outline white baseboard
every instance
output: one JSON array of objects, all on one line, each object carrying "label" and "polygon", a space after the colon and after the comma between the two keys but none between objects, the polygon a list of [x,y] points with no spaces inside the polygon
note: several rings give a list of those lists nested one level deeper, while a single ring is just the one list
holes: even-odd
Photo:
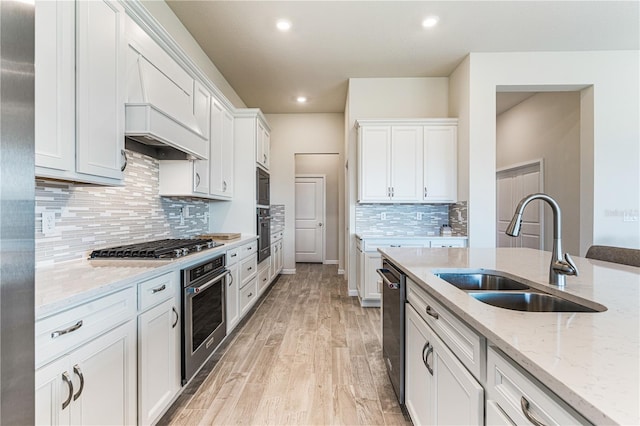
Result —
[{"label": "white baseboard", "polygon": [[333,264],[339,264],[339,261],[337,260],[325,260],[324,259],[323,264],[328,264],[326,265]]},{"label": "white baseboard", "polygon": [[337,273],[339,274],[337,275],[344,275],[345,273],[344,269],[338,269]]},{"label": "white baseboard", "polygon": [[357,298],[358,294],[358,293],[357,289],[349,289],[348,294],[350,296],[356,296]]},{"label": "white baseboard", "polygon": [[281,270],[280,274],[288,275],[292,275],[296,274],[296,269],[284,269],[282,270]]}]

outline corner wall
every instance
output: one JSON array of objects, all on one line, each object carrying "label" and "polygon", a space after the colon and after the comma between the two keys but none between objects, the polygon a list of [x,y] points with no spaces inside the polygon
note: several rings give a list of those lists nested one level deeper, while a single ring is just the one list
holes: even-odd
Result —
[{"label": "corner wall", "polygon": [[[640,51],[607,51],[601,52],[474,53],[470,54],[469,60],[462,63],[454,73],[461,76],[455,90],[463,94],[468,83],[469,93],[458,97],[459,102],[452,112],[469,125],[469,134],[459,137],[469,159],[469,175],[466,183],[469,189],[469,227],[470,245],[474,247],[495,247],[496,190],[495,185],[496,151],[495,98],[497,88],[502,85],[518,87],[520,91],[575,90],[582,88],[581,111],[592,106],[593,112],[593,177],[590,183],[589,165],[581,164],[581,201],[583,213],[593,212],[593,224],[581,224],[581,229],[593,229],[593,241],[581,241],[580,254],[584,254],[590,244],[601,244],[636,248],[640,247],[640,223],[623,220],[625,215],[637,215],[640,207],[640,129],[638,125],[640,81]],[[581,125],[581,142],[590,141],[589,130]],[[585,207],[592,195],[594,208]],[[581,158],[588,160],[590,155],[581,151]],[[463,118],[468,107],[468,120]],[[592,85],[593,97],[589,91]]]}]

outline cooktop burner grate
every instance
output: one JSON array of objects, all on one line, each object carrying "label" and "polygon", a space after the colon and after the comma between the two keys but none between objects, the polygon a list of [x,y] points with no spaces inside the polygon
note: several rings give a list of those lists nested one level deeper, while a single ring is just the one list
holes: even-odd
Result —
[{"label": "cooktop burner grate", "polygon": [[91,253],[90,258],[94,259],[105,258],[155,259],[178,258],[198,251],[223,245],[210,239],[166,239],[126,245],[95,250]]}]

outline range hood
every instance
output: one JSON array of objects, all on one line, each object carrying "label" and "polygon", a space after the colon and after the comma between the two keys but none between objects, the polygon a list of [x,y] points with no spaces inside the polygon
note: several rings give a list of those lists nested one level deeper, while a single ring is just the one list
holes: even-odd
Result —
[{"label": "range hood", "polygon": [[182,68],[157,46],[146,44],[144,51],[134,42],[130,42],[127,54],[127,101],[125,105],[125,135],[127,139],[161,149],[168,147],[172,150],[177,150],[198,159],[208,159],[208,133],[205,122],[200,124],[194,112],[194,97],[197,93],[196,83]]}]

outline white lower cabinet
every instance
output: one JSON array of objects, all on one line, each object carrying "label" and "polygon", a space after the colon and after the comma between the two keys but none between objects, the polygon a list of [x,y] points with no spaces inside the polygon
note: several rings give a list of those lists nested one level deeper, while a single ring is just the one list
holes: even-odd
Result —
[{"label": "white lower cabinet", "polygon": [[226,279],[226,290],[225,294],[226,300],[226,322],[227,334],[229,334],[235,327],[239,321],[239,290],[241,282],[240,279],[240,265],[238,261],[240,251],[238,247],[227,251],[226,256],[227,267],[229,273]]},{"label": "white lower cabinet", "polygon": [[179,306],[176,307],[175,299],[171,298],[139,315],[138,320],[139,350],[138,356],[139,402],[139,424],[151,424],[156,421],[169,405],[180,388],[180,377],[181,379],[179,344],[180,335]]},{"label": "white lower cabinet", "polygon": [[468,371],[413,308],[407,303],[406,318],[406,406],[414,425],[443,425],[448,424],[481,425],[484,420],[484,391],[481,385]]},{"label": "white lower cabinet", "polygon": [[509,358],[493,347],[489,346],[487,357],[487,425],[508,425],[512,424],[523,425],[583,425],[591,424],[544,386],[526,373]]},{"label": "white lower cabinet", "polygon": [[37,369],[35,375],[36,425],[88,424],[109,424],[130,425],[136,423],[136,328],[135,321],[131,320],[100,336],[99,336],[53,362]]},{"label": "white lower cabinet", "polygon": [[259,295],[265,292],[268,287],[271,281],[271,269],[270,260],[265,260],[259,264],[258,269],[258,277]]},{"label": "white lower cabinet", "polygon": [[144,281],[138,284],[138,304],[140,312],[138,316],[138,424],[151,424],[161,416],[172,401],[180,388],[181,373],[180,344],[181,335],[180,314],[180,291],[174,271]]}]

